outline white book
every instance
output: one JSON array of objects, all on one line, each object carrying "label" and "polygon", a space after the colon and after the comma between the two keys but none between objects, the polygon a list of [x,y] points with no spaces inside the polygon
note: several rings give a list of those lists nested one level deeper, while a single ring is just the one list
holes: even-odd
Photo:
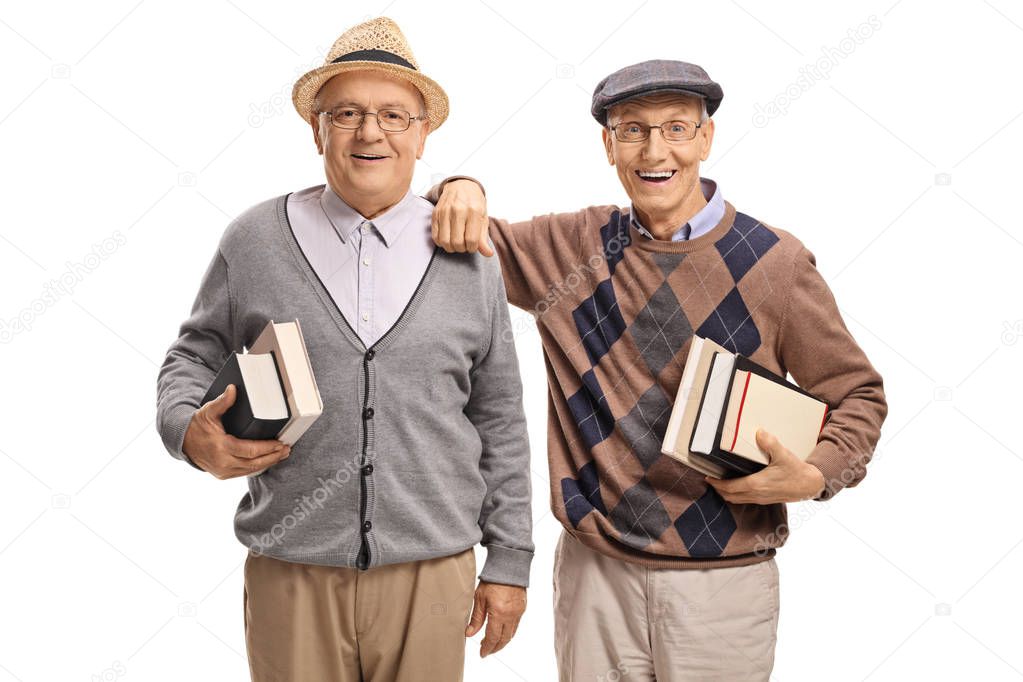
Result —
[{"label": "white book", "polygon": [[272,354],[238,354],[237,360],[252,413],[255,418],[269,421],[288,418],[288,407],[282,391],[277,369]]},{"label": "white book", "polygon": [[278,360],[282,383],[291,414],[290,419],[278,434],[277,439],[286,444],[293,446],[322,413],[323,405],[299,323],[297,319],[292,322],[276,323],[271,319],[248,351],[252,353],[267,353],[272,351]]},{"label": "white book", "polygon": [[692,438],[691,450],[697,453],[709,453],[714,451],[714,446],[718,436],[718,429],[722,415],[727,407],[732,376],[736,356],[725,351],[715,353],[704,393],[703,405],[699,412]]},{"label": "white book", "polygon": [[692,340],[673,407],[661,446],[661,452],[702,473],[717,478],[723,477],[726,472],[724,468],[699,456],[693,457],[689,449],[689,444],[701,400],[710,363],[715,352],[726,351],[723,347],[711,340],[695,335]]}]

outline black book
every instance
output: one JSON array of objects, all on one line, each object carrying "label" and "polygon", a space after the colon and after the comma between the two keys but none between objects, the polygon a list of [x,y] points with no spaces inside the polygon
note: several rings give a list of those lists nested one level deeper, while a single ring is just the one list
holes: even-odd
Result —
[{"label": "black book", "polygon": [[291,414],[284,390],[279,367],[272,351],[265,353],[231,353],[218,373],[203,399],[202,404],[211,401],[224,392],[230,383],[236,386],[236,398],[234,404],[222,415],[221,422],[226,432],[238,438],[247,439],[274,439],[288,422]]}]

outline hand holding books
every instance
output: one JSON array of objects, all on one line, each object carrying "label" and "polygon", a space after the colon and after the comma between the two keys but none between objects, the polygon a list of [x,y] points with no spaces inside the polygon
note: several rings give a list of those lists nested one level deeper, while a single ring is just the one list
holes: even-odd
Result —
[{"label": "hand holding books", "polygon": [[663,453],[700,472],[728,501],[767,504],[800,500],[818,496],[825,484],[821,471],[805,461],[817,444],[819,435],[829,415],[828,404],[742,355],[730,352],[712,340],[696,336],[692,340],[673,409],[662,443]]},{"label": "hand holding books", "polygon": [[716,489],[726,501],[738,504],[771,504],[783,502],[795,502],[818,497],[825,487],[825,479],[819,469],[797,457],[773,435],[762,429],[756,431],[756,442],[761,451],[767,454],[769,463],[757,473],[736,478],[720,479],[708,476],[704,479]]},{"label": "hand holding books", "polygon": [[221,420],[225,412],[235,404],[238,389],[230,383],[224,392],[210,402],[206,402],[194,415],[185,434],[183,451],[197,466],[221,480],[248,475],[267,468],[290,455],[291,448],[278,440],[263,440],[241,439],[226,433]]},{"label": "hand holding books", "polygon": [[185,453],[199,466],[221,479],[243,475],[257,476],[289,454],[290,448],[321,415],[323,404],[314,377],[310,359],[298,320],[278,324],[271,319],[246,353],[230,353],[201,402],[202,406],[190,424],[186,437]]}]

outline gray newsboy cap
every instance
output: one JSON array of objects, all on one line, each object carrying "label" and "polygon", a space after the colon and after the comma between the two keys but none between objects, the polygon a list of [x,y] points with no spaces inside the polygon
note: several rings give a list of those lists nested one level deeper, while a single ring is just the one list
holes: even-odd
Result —
[{"label": "gray newsboy cap", "polygon": [[700,96],[705,99],[708,116],[714,115],[724,95],[720,85],[712,80],[701,66],[685,62],[672,60],[651,60],[625,67],[604,78],[595,88],[590,112],[601,125],[607,125],[607,111],[612,105],[638,97],[660,92],[677,92]]}]

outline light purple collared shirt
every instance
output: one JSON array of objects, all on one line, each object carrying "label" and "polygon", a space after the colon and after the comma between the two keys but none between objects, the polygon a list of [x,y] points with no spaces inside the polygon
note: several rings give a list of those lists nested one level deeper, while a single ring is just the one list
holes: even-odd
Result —
[{"label": "light purple collared shirt", "polygon": [[[719,223],[725,213],[724,199],[715,181],[700,177],[700,183],[701,189],[707,204],[673,234],[671,241],[678,241],[694,239],[709,231]],[[634,205],[631,209],[632,222],[640,233],[651,239],[656,238],[639,222]]]},{"label": "light purple collared shirt", "polygon": [[297,241],[342,314],[366,346],[371,346],[397,321],[421,281],[435,248],[431,233],[432,204],[409,191],[397,204],[371,220],[366,219],[346,203],[326,184],[291,193],[287,202],[288,216]]}]

